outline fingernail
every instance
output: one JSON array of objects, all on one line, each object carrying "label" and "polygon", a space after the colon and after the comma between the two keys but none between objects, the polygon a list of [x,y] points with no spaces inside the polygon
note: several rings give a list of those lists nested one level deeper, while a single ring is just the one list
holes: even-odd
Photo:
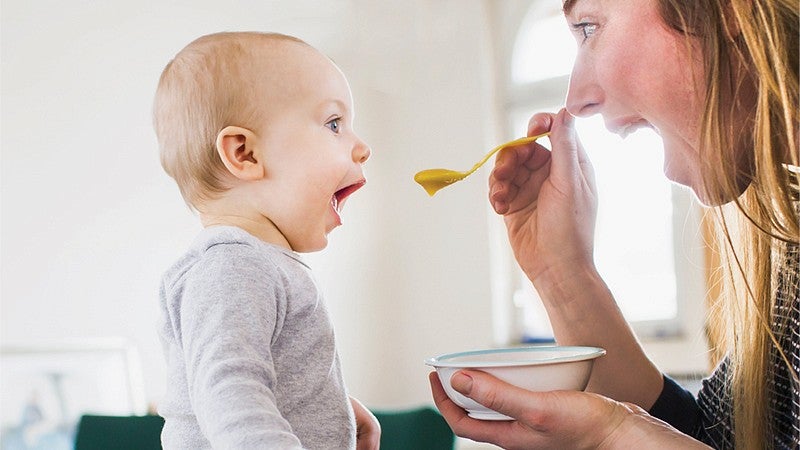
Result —
[{"label": "fingernail", "polygon": [[471,391],[473,383],[472,377],[461,372],[456,372],[451,378],[451,385],[454,389],[460,393],[465,395],[469,395]]}]

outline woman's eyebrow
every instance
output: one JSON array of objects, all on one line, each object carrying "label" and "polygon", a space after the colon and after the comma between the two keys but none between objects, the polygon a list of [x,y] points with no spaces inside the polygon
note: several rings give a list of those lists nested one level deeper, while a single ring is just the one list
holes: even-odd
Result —
[{"label": "woman's eyebrow", "polygon": [[574,7],[580,0],[564,0],[562,6],[562,10],[564,14],[564,15],[568,15]]}]

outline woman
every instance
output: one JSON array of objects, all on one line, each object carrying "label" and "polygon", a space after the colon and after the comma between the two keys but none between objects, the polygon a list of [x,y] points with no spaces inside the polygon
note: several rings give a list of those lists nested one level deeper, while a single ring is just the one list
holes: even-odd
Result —
[{"label": "woman", "polygon": [[[504,218],[516,259],[541,296],[560,345],[598,345],[609,352],[596,362],[587,392],[524,392],[478,371],[462,371],[451,379],[454,389],[517,420],[508,422],[486,422],[472,419],[446,397],[435,375],[430,379],[436,404],[457,435],[510,448],[739,448],[800,448],[800,268],[798,119],[798,0],[566,0],[562,6],[579,46],[564,111],[554,114],[535,114],[529,122],[528,135],[551,131],[552,152],[536,144],[500,153],[490,179],[490,203]],[[715,214],[725,287],[711,327],[720,333],[726,356],[695,398],[661,373],[646,357],[595,268],[592,251],[597,196],[591,166],[573,130],[572,115],[583,117],[600,113],[611,131],[624,135],[640,127],[653,127],[663,139],[666,177],[690,188]]]}]

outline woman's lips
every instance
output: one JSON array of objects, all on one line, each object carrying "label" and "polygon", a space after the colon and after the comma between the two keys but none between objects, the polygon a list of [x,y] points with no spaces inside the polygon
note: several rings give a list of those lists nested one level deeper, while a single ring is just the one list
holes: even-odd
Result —
[{"label": "woman's lips", "polygon": [[607,123],[607,129],[613,133],[620,135],[623,139],[635,131],[642,128],[653,128],[650,123],[643,119],[625,119]]}]

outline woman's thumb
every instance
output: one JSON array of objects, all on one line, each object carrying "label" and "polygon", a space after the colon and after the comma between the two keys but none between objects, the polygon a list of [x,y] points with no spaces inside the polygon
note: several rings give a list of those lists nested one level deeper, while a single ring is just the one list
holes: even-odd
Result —
[{"label": "woman's thumb", "polygon": [[553,123],[550,139],[552,145],[551,154],[552,162],[551,173],[557,177],[572,177],[579,172],[579,144],[575,127],[575,118],[565,109],[561,109],[557,115]]},{"label": "woman's thumb", "polygon": [[472,370],[473,371],[458,371],[451,378],[451,386],[457,391],[490,409],[513,418],[519,417],[535,408],[536,402],[532,399],[538,394],[509,384],[486,373]]}]

